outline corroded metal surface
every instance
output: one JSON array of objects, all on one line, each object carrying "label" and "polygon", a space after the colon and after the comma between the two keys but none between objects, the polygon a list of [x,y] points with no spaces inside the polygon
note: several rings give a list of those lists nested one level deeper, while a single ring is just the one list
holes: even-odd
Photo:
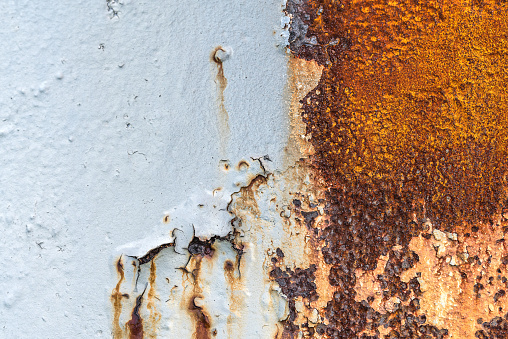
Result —
[{"label": "corroded metal surface", "polygon": [[[325,224],[316,235],[317,246],[325,258],[319,269],[326,271],[329,288],[334,291],[325,308],[323,326],[317,330],[319,335],[330,338],[506,337],[506,270],[504,236],[506,224],[504,217],[507,161],[506,113],[508,48],[507,3],[500,1],[463,1],[443,2],[393,1],[290,1],[287,8],[295,23],[290,33],[290,47],[297,57],[318,62],[324,67],[321,83],[303,99],[303,117],[315,153],[311,158],[325,191]],[[288,327],[288,336],[295,336],[301,327]]]},{"label": "corroded metal surface", "polygon": [[[508,213],[505,209],[508,130],[506,91],[508,56],[508,5],[502,1],[449,2],[289,0],[285,10],[289,18],[289,44],[287,102],[289,132],[283,168],[271,168],[270,156],[246,158],[234,165],[223,159],[218,164],[224,174],[223,183],[202,196],[193,196],[164,216],[163,227],[146,240],[123,246],[114,264],[119,274],[111,295],[114,338],[160,337],[216,338],[504,338],[508,336],[507,274],[508,256],[504,236],[508,229]],[[226,50],[219,47],[213,51],[222,127],[229,127],[224,103]],[[195,233],[197,223],[213,228],[215,236]]]}]

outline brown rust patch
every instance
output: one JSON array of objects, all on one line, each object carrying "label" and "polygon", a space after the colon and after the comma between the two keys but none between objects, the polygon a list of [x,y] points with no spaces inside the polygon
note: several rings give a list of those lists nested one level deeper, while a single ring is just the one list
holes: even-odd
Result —
[{"label": "brown rust patch", "polygon": [[143,296],[147,288],[136,298],[136,303],[131,315],[131,319],[126,323],[126,327],[128,328],[129,332],[129,339],[143,339],[144,335],[143,326],[143,320],[140,314],[140,309],[142,304]]},{"label": "brown rust patch", "polygon": [[195,297],[190,304],[189,309],[193,315],[193,319],[195,322],[195,331],[193,335],[193,339],[209,339],[211,338],[209,317],[205,314],[202,308],[196,305]]},{"label": "brown rust patch", "polygon": [[[421,284],[440,286],[435,275],[428,274],[426,279],[417,276],[416,267],[430,267],[429,271],[443,272],[447,294],[453,299],[453,285],[463,288],[472,283],[448,264],[461,260],[458,256],[434,260],[435,254],[413,246],[420,233],[426,236],[430,224],[444,232],[456,233],[459,239],[472,231],[489,232],[494,216],[504,204],[508,153],[507,85],[508,75],[508,3],[494,0],[437,2],[360,0],[356,1],[314,0],[308,1],[289,0],[287,10],[292,16],[290,47],[297,57],[315,61],[324,67],[320,82],[302,101],[306,133],[314,150],[311,161],[326,188],[326,201],[322,225],[312,237],[324,261],[317,269],[314,276],[328,279],[315,284],[326,284],[335,293],[324,310],[325,320],[312,336],[322,335],[328,338],[383,337],[422,337],[442,338],[453,334],[466,338],[474,336],[474,331],[457,319],[455,327],[448,322],[438,321],[437,310],[431,306],[444,296]],[[487,297],[503,303],[504,294],[496,286]],[[471,243],[471,248],[500,248],[493,238],[485,244]],[[456,302],[459,308],[466,303],[473,307],[479,303],[466,298]],[[443,320],[453,312],[453,308],[445,302]],[[440,249],[446,253],[456,246],[448,243]],[[500,260],[502,252],[496,252],[489,260]]]},{"label": "brown rust patch", "polygon": [[116,261],[116,268],[119,279],[111,295],[111,299],[113,306],[113,338],[122,338],[124,332],[120,324],[120,318],[122,310],[122,298],[128,298],[129,296],[120,292],[120,288],[122,284],[125,279],[124,268],[122,261],[122,256]]},{"label": "brown rust patch", "polygon": [[138,259],[138,263],[139,265],[143,265],[147,263],[152,261],[156,256],[161,251],[166,248],[174,246],[174,243],[166,243],[168,244],[163,244],[151,250],[146,254]]}]

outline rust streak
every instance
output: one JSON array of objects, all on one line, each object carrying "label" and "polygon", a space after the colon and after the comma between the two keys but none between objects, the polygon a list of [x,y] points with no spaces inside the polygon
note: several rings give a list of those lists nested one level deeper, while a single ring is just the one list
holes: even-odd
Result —
[{"label": "rust streak", "polygon": [[119,279],[111,295],[111,299],[113,306],[113,338],[119,339],[123,337],[123,330],[120,324],[120,318],[122,310],[122,298],[128,298],[128,295],[124,295],[120,292],[120,288],[122,284],[125,279],[124,271],[124,267],[122,261],[122,256],[116,261],[116,268]]},{"label": "rust streak", "polygon": [[150,332],[146,334],[150,338],[157,338],[157,332],[158,324],[161,318],[161,315],[156,306],[157,295],[156,282],[156,270],[155,257],[151,262],[150,273],[148,281],[150,286],[147,297],[147,308],[150,314],[148,320],[147,328]]},{"label": "rust streak", "polygon": [[199,276],[203,258],[210,253],[205,254],[204,251],[197,254],[193,254],[190,258],[189,264],[193,266],[190,273],[193,278],[192,287],[193,285],[193,292],[187,307],[193,321],[195,330],[192,337],[194,339],[211,339],[210,321],[208,316],[201,305],[202,297],[201,293],[202,293],[199,283]]},{"label": "rust streak", "polygon": [[225,98],[224,93],[228,83],[224,73],[223,61],[228,56],[226,50],[221,46],[217,46],[213,51],[211,57],[212,61],[217,65],[217,73],[215,78],[215,82],[217,85],[218,95],[219,111],[218,119],[219,117],[219,130],[221,137],[226,144],[229,138],[229,116],[227,111],[225,107]]},{"label": "rust streak", "polygon": [[129,330],[129,339],[144,339],[143,320],[140,314],[140,309],[142,304],[143,296],[146,290],[146,286],[145,289],[136,299],[136,303],[131,315],[131,319],[127,322],[126,326]]}]

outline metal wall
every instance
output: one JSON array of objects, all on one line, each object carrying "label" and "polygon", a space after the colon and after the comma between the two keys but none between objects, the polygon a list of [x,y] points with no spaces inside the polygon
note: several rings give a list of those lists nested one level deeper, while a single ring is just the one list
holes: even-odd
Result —
[{"label": "metal wall", "polygon": [[508,230],[506,199],[507,147],[507,2],[495,0],[446,2],[297,0],[283,1],[199,1],[154,3],[139,1],[98,0],[90,2],[4,2],[1,26],[0,162],[3,277],[0,332],[6,338],[499,338],[508,337],[506,299],[508,255],[503,234]]}]

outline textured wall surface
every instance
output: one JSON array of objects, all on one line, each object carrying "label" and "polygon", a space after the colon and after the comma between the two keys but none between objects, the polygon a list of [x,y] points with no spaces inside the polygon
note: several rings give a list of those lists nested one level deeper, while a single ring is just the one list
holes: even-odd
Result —
[{"label": "textured wall surface", "polygon": [[[237,164],[240,160],[269,155],[274,164],[282,164],[281,152],[287,137],[288,122],[285,118],[283,94],[285,89],[287,59],[281,27],[282,1],[106,1],[0,1],[2,17],[0,24],[0,140],[0,257],[3,263],[0,293],[0,338],[72,338],[111,337],[112,323],[110,294],[116,283],[115,257],[118,247],[147,236],[153,228],[163,224],[166,211],[188,200],[191,194],[202,195],[221,185],[222,172],[220,159]],[[210,57],[218,45],[233,53],[223,64],[223,75],[228,81],[221,108],[217,63]],[[205,235],[208,228],[198,230]]]},{"label": "textured wall surface", "polygon": [[508,232],[507,163],[508,4],[502,0],[406,1],[336,0],[147,2],[109,0],[40,3],[20,0],[0,2],[3,18],[0,24],[0,203],[2,278],[0,282],[0,337],[10,338],[364,338],[506,338],[508,334],[508,252],[504,235]]}]

